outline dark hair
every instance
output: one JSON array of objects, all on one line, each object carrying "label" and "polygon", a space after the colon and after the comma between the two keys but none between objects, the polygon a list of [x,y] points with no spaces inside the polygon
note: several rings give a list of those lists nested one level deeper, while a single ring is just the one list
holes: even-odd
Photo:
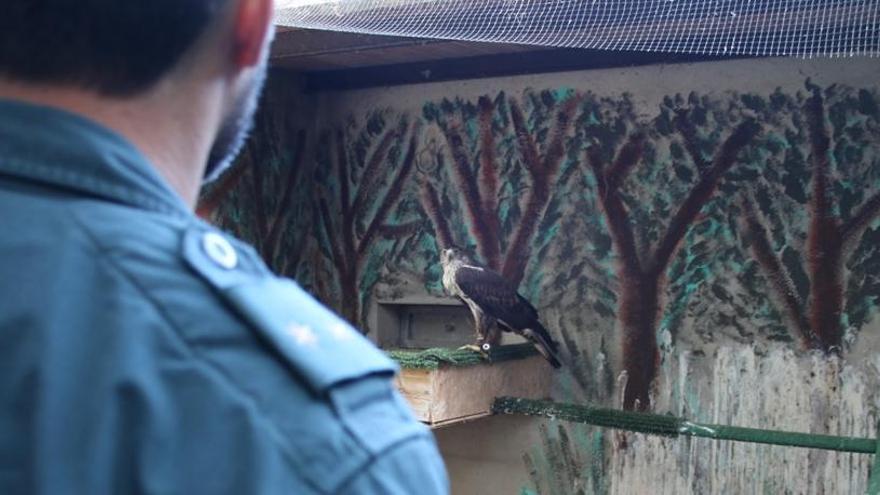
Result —
[{"label": "dark hair", "polygon": [[94,90],[106,95],[125,96],[147,89],[170,70],[208,27],[229,0],[5,0],[0,7],[0,76],[19,81],[52,84],[71,84]]}]

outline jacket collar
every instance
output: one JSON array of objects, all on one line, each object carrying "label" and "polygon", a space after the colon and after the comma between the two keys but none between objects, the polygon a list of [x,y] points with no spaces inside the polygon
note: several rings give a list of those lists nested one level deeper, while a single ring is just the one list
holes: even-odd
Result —
[{"label": "jacket collar", "polygon": [[53,187],[66,189],[146,210],[168,214],[179,217],[192,217],[191,211],[179,196],[175,193],[143,155],[121,136],[94,122],[75,114],[54,108],[9,100],[0,99],[0,174]]}]

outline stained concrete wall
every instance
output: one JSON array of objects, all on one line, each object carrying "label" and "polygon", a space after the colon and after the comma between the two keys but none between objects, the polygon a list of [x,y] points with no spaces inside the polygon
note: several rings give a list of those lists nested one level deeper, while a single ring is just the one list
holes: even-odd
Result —
[{"label": "stained concrete wall", "polygon": [[516,494],[529,483],[528,473],[523,467],[523,455],[534,446],[540,444],[539,421],[521,417],[495,417],[435,430],[435,434],[450,475],[453,494],[470,495],[497,493]]}]

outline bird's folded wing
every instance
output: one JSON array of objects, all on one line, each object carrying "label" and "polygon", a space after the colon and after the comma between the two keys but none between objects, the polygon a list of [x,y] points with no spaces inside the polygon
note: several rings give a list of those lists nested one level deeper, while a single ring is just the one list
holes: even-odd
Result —
[{"label": "bird's folded wing", "polygon": [[501,320],[514,324],[524,318],[534,318],[538,316],[531,304],[517,293],[515,286],[500,275],[490,270],[478,267],[463,266],[456,271],[455,281],[466,297],[470,299],[492,316]]}]

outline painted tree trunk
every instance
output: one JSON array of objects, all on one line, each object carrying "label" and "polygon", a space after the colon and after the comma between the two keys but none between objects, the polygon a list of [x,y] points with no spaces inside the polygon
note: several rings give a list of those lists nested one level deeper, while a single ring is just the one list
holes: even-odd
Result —
[{"label": "painted tree trunk", "polygon": [[503,275],[518,287],[524,276],[530,253],[530,243],[544,214],[550,199],[550,190],[549,181],[556,177],[547,178],[534,174],[531,196],[526,205],[519,229],[515,233],[501,269]]},{"label": "painted tree trunk", "polygon": [[808,264],[810,272],[809,318],[812,332],[825,352],[839,351],[841,339],[841,327],[840,322],[843,300],[841,265],[841,231],[838,224],[835,199],[832,192],[831,138],[827,127],[823,98],[818,91],[807,102],[805,110],[812,151],[812,196],[810,200],[811,219],[808,237]]},{"label": "painted tree trunk", "polygon": [[623,268],[620,272],[621,287],[620,291],[619,318],[623,339],[623,367],[627,374],[627,379],[624,395],[624,408],[628,410],[646,410],[650,409],[649,391],[657,370],[658,352],[655,331],[660,303],[659,299],[660,279],[655,276],[638,273]]},{"label": "painted tree trunk", "polygon": [[361,315],[360,298],[357,281],[358,275],[358,270],[354,269],[349,269],[340,273],[341,297],[340,306],[342,315],[346,320],[357,328],[361,328],[360,315]]},{"label": "painted tree trunk", "polygon": [[843,309],[844,293],[841,261],[842,256],[840,243],[835,239],[824,238],[816,240],[823,245],[812,248],[809,262],[811,271],[810,284],[809,316],[812,329],[822,348],[827,352],[839,352],[842,339],[841,315]]},{"label": "painted tree trunk", "polygon": [[[352,163],[344,132],[338,128],[335,132],[335,161],[338,189],[332,194],[325,190],[319,193],[317,202],[318,216],[329,244],[324,250],[324,254],[332,263],[337,275],[340,289],[339,311],[346,320],[366,333],[370,330],[364,323],[361,294],[365,288],[361,286],[361,276],[365,261],[371,256],[370,250],[377,239],[399,238],[411,235],[421,226],[419,221],[396,224],[387,223],[402,194],[414,166],[420,126],[413,125],[403,157],[393,174],[392,182],[382,191],[382,181],[377,180],[381,167],[389,166],[389,150],[394,140],[402,139],[410,126],[402,118],[397,127],[387,130],[369,157],[361,159],[357,168]],[[335,202],[339,215],[331,214],[330,200]],[[370,203],[378,205],[375,209],[368,207]],[[362,166],[363,172],[355,173]]]}]

